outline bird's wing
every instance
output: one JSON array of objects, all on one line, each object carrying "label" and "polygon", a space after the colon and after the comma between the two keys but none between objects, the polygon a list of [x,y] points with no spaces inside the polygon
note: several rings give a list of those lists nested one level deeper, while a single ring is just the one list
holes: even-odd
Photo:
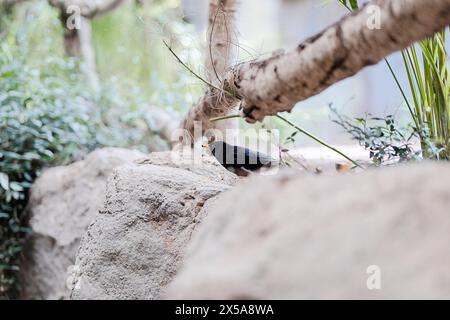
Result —
[{"label": "bird's wing", "polygon": [[265,165],[270,163],[274,161],[273,160],[269,155],[259,152],[250,149],[237,146],[235,148],[235,155],[239,155],[243,160],[245,157],[245,161],[250,164],[260,164]]}]

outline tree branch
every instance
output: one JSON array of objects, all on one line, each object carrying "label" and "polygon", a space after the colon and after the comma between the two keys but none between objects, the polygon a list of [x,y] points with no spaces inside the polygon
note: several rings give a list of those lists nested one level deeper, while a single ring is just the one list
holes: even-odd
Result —
[{"label": "tree branch", "polygon": [[100,1],[74,0],[48,0],[48,3],[52,6],[58,8],[61,12],[67,13],[67,9],[71,6],[78,6],[81,12],[80,12],[82,16],[88,19],[92,19],[108,13],[123,4],[127,0],[108,0]]},{"label": "tree branch", "polygon": [[[262,121],[266,115],[274,115],[279,112],[290,111],[298,101],[304,100],[321,92],[333,84],[355,74],[365,67],[376,63],[391,53],[401,50],[416,42],[432,35],[450,24],[450,0],[374,0],[360,10],[345,17],[340,21],[302,43],[293,51],[272,56],[267,59],[242,63],[236,66],[225,75],[223,86],[226,91],[234,93],[236,99],[227,99],[218,103],[214,97],[219,94],[213,89],[208,89],[203,98],[189,112],[184,123],[186,129],[191,130],[190,119],[194,118],[202,120],[223,115],[241,99],[242,116],[249,122]],[[381,29],[368,28],[373,18],[380,17]],[[211,108],[211,100],[216,108]]]}]

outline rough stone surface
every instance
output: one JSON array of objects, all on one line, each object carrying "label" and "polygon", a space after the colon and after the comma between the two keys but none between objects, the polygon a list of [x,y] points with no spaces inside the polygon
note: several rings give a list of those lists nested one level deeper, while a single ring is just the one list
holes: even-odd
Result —
[{"label": "rough stone surface", "polygon": [[[450,179],[450,165],[426,163],[339,176],[280,175],[248,181],[219,196],[193,238],[183,266],[167,290],[166,298],[235,299],[240,298],[275,299],[305,299],[328,298],[332,299],[413,298],[450,298],[450,252],[448,248],[450,241],[450,189],[447,184]],[[378,274],[382,290],[369,290],[367,284],[376,286]]]},{"label": "rough stone surface", "polygon": [[108,181],[105,205],[101,212],[89,227],[83,238],[77,257],[71,299],[157,299],[175,274],[183,258],[184,250],[197,223],[204,214],[200,211],[207,201],[234,184],[237,177],[226,170],[212,158],[208,158],[200,164],[185,163],[177,164],[172,161],[170,153],[152,153],[148,159],[132,164],[117,168]]},{"label": "rough stone surface", "polygon": [[29,205],[30,211],[30,225],[32,232],[25,249],[22,266],[23,290],[22,297],[30,299],[67,299],[70,292],[66,285],[68,267],[74,264],[76,254],[81,236],[100,209],[104,200],[107,178],[112,172],[115,167],[146,156],[141,152],[115,148],[104,148],[93,152],[84,159],[67,166],[56,167],[45,170],[41,176],[32,187]]}]

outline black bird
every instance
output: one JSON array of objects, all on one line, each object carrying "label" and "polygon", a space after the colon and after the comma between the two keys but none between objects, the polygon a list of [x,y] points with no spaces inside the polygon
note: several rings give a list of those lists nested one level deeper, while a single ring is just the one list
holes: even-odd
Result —
[{"label": "black bird", "polygon": [[223,141],[214,141],[207,144],[203,144],[202,147],[207,148],[211,151],[212,155],[217,159],[220,164],[226,168],[244,169],[252,171],[259,169],[263,167],[270,167],[274,160],[272,157],[263,153],[251,150],[250,149],[238,146],[234,146],[226,143]]}]

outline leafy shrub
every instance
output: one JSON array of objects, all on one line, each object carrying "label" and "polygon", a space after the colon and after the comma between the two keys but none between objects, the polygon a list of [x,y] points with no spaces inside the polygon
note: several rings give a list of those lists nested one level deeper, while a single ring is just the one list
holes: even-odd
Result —
[{"label": "leafy shrub", "polygon": [[340,114],[335,108],[330,108],[333,116],[332,120],[343,128],[347,132],[351,135],[353,139],[358,141],[360,145],[369,151],[369,156],[375,166],[379,166],[383,164],[408,161],[420,159],[422,153],[413,148],[414,139],[418,137],[417,132],[410,126],[406,128],[399,128],[392,114],[384,118],[366,116],[365,118],[359,118],[353,119],[347,116]]},{"label": "leafy shrub", "polygon": [[63,58],[53,55],[36,62],[30,63],[26,38],[11,35],[0,38],[0,298],[14,295],[18,288],[17,278],[19,269],[18,261],[26,232],[27,217],[25,210],[31,185],[44,167],[57,164],[64,164],[81,157],[88,152],[100,146],[134,146],[146,152],[147,140],[151,140],[144,118],[145,110],[120,96],[114,94],[114,82],[106,83],[100,93],[93,93],[86,87],[84,79],[75,60]]},{"label": "leafy shrub", "polygon": [[420,135],[424,157],[429,159],[446,160],[450,160],[450,72],[447,53],[445,48],[446,40],[446,30],[437,33],[432,37],[419,42],[420,52],[420,56],[414,45],[402,52],[409,85],[413,100],[413,108],[406,100],[413,121],[416,127],[419,128],[427,134]]},{"label": "leafy shrub", "polygon": [[[16,6],[11,14],[6,17],[0,12],[0,237],[0,298],[14,296],[19,286],[17,279],[19,268],[18,260],[27,231],[27,218],[25,210],[31,185],[44,167],[68,163],[101,146],[131,147],[146,151],[167,146],[166,142],[156,137],[153,132],[151,115],[148,111],[148,103],[163,107],[176,118],[193,100],[193,90],[185,84],[189,74],[180,71],[180,67],[172,63],[161,41],[168,33],[180,40],[176,44],[181,53],[189,53],[189,60],[203,61],[197,50],[191,50],[195,45],[190,36],[190,27],[175,20],[177,0],[165,1],[156,1],[149,6],[124,5],[112,14],[95,20],[93,24],[94,47],[96,51],[101,88],[97,92],[88,88],[77,61],[64,57],[63,32],[57,11],[50,7],[46,1],[29,1]],[[150,33],[155,29],[162,30],[157,34]]]},{"label": "leafy shrub", "polygon": [[[446,37],[447,27],[443,31],[436,32],[433,36],[419,42],[402,51],[403,60],[408,80],[409,89],[412,96],[412,104],[407,98],[404,89],[386,57],[385,61],[404,99],[414,125],[414,129],[420,141],[422,150],[422,157],[426,159],[439,160],[450,160],[450,73],[446,43]],[[351,12],[359,9],[358,0],[337,0]]]},{"label": "leafy shrub", "polygon": [[37,69],[26,64],[23,53],[18,46],[14,46],[14,41],[10,38],[3,41],[0,47],[0,212],[0,294],[8,291],[13,284],[18,270],[17,259],[21,250],[24,235],[27,231],[24,227],[26,217],[24,213],[29,188],[44,166],[56,163],[64,163],[86,151],[90,150],[98,145],[97,132],[99,114],[93,114],[93,109],[87,92],[77,84],[80,80],[76,65],[73,61],[48,57]]}]

